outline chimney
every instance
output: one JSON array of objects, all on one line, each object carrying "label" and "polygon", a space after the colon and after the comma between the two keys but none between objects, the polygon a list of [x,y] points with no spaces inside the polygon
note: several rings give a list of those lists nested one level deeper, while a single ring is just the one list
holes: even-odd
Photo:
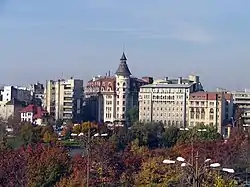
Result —
[{"label": "chimney", "polygon": [[168,77],[166,77],[165,76],[164,81],[168,81]]},{"label": "chimney", "polygon": [[182,84],[182,77],[179,77],[178,80],[178,84]]},{"label": "chimney", "polygon": [[109,69],[108,75],[110,78],[110,71]]}]

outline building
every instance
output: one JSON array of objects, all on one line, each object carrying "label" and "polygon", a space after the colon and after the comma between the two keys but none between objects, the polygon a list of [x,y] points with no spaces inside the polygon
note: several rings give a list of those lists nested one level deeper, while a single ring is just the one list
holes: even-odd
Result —
[{"label": "building", "polygon": [[243,123],[246,125],[250,125],[250,90],[245,89],[244,91],[235,91],[231,92],[233,95],[233,100],[234,104],[242,110],[242,116],[241,116],[243,120]]},{"label": "building", "polygon": [[37,125],[47,125],[49,117],[49,116],[48,112],[43,109],[42,107],[31,104],[29,105],[21,110],[20,109],[21,119],[22,122],[26,121]]},{"label": "building", "polygon": [[44,102],[44,89],[45,91],[44,85],[38,82],[34,84],[31,84],[28,89],[31,91],[32,103],[33,104],[37,105],[38,106],[42,106],[42,105]]},{"label": "building", "polygon": [[170,79],[166,78],[163,80],[158,80],[153,82],[153,84],[149,84],[141,87],[139,95],[139,120],[142,122],[160,122],[167,126],[172,126],[183,127],[187,126],[187,109],[189,97],[191,93],[199,91],[204,91],[201,82],[200,84],[199,76],[191,75],[186,80],[181,77],[177,79]]},{"label": "building", "polygon": [[138,105],[138,95],[140,86],[147,84],[151,81],[152,83],[152,78],[148,77],[145,77],[141,79],[131,76],[132,74],[129,69],[127,63],[127,58],[123,52],[120,62],[119,66],[115,74],[115,76],[111,76],[110,73],[104,76],[95,77],[87,83],[85,90],[86,104],[86,109],[89,113],[89,119],[94,120],[100,122],[112,123],[117,122],[125,123],[127,120],[126,112],[133,107]]},{"label": "building", "polygon": [[31,92],[28,88],[24,87],[8,86],[4,86],[1,91],[1,97],[2,101],[6,102],[12,100],[12,99],[16,99],[20,101],[23,101],[27,103],[30,103],[32,98],[31,93]]},{"label": "building", "polygon": [[19,110],[20,111],[24,106],[25,108],[25,102],[22,102],[16,99],[13,98],[9,101],[0,101],[0,117],[5,120],[7,121],[10,117],[14,117],[18,120],[22,119],[21,118]]},{"label": "building", "polygon": [[228,124],[231,119],[233,115],[233,98],[232,94],[221,92],[196,92],[190,94],[188,110],[188,120],[189,118],[188,125],[192,127],[199,125],[208,125],[216,127],[219,133],[222,133],[222,127]]},{"label": "building", "polygon": [[83,96],[84,96],[83,91],[84,91],[83,86],[83,80],[71,78],[68,80],[60,80],[56,81],[50,80],[46,82],[45,94],[44,103],[46,110],[47,111],[48,111],[50,115],[54,116],[55,120],[61,119],[64,120],[72,120],[75,122],[81,122],[83,113],[82,114]]}]

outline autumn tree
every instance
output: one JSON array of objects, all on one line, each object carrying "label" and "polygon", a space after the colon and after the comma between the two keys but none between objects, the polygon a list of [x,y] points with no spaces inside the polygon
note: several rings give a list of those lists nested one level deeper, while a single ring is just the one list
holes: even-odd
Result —
[{"label": "autumn tree", "polygon": [[125,185],[130,184],[128,185],[133,185],[135,182],[136,176],[140,171],[141,166],[143,162],[147,160],[150,156],[150,152],[148,148],[144,146],[139,146],[139,142],[140,141],[136,140],[126,147],[126,149],[122,152],[121,159],[122,157],[121,163],[122,173],[120,179],[121,183],[122,183]]},{"label": "autumn tree", "polygon": [[27,151],[28,156],[27,165],[27,186],[40,186],[49,187],[54,185],[63,176],[67,173],[69,166],[69,157],[67,151],[61,147],[55,146],[48,146],[40,144],[33,146],[29,146],[26,151]]},{"label": "autumn tree", "polygon": [[179,179],[181,174],[180,169],[175,166],[171,165],[165,165],[162,163],[164,159],[165,158],[161,156],[159,157],[152,157],[147,160],[143,162],[141,170],[138,174],[136,180],[136,186],[146,186],[150,187],[152,186],[159,187],[163,187],[173,185],[178,186],[180,180]]},{"label": "autumn tree", "polygon": [[26,171],[27,157],[26,153],[24,149],[18,149],[14,150],[10,149],[6,150],[0,150],[0,186],[9,187],[13,187],[18,186],[22,187],[26,186]]},{"label": "autumn tree", "polygon": [[55,186],[58,187],[85,187],[86,184],[87,162],[86,158],[85,158],[80,155],[76,155],[78,156],[73,157],[71,161],[71,168],[67,175],[66,175],[60,179],[61,180],[57,182]]}]

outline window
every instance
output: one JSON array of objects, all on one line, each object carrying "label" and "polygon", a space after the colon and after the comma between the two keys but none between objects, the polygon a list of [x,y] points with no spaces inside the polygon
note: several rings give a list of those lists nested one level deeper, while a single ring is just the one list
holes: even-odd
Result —
[{"label": "window", "polygon": [[205,110],[203,108],[201,111],[201,119],[205,119]]},{"label": "window", "polygon": [[211,114],[215,113],[214,112],[213,108],[211,108],[210,111]]},{"label": "window", "polygon": [[123,95],[123,99],[125,99],[125,95]]},{"label": "window", "polygon": [[123,107],[123,111],[125,111],[125,107]]},{"label": "window", "polygon": [[191,115],[191,119],[194,119],[194,108],[191,108],[191,112],[190,110]]},{"label": "window", "polygon": [[214,119],[214,115],[211,115],[211,113],[209,119],[212,120]]}]

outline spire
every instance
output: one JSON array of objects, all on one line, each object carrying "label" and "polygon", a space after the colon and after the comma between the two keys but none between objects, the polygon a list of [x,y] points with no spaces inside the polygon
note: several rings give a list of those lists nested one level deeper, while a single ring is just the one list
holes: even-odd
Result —
[{"label": "spire", "polygon": [[131,74],[131,73],[128,67],[126,62],[127,60],[127,59],[124,52],[123,52],[122,56],[120,60],[120,64],[116,72],[116,75],[125,76],[130,76]]},{"label": "spire", "polygon": [[124,52],[123,51],[122,57],[119,59],[122,61],[126,61],[127,59]]}]

